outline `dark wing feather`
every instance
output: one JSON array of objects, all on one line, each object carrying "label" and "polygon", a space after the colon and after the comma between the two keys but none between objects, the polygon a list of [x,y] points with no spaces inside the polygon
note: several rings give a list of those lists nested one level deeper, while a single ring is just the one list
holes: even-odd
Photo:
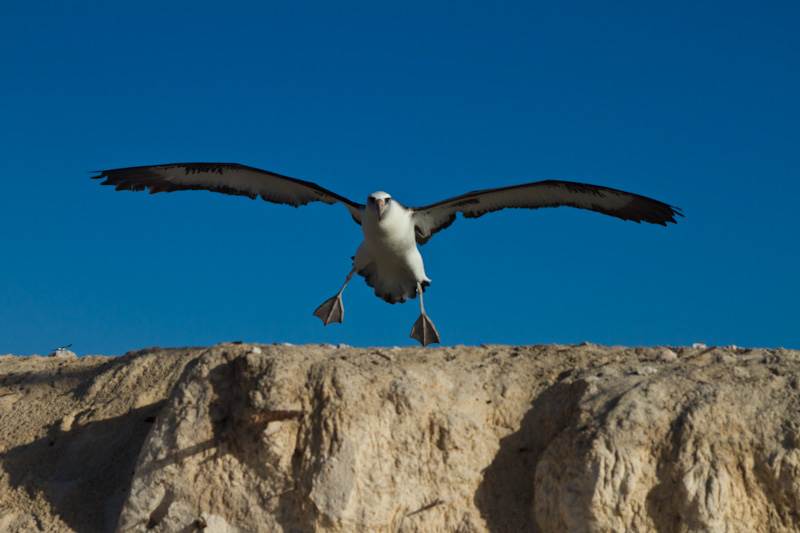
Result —
[{"label": "dark wing feather", "polygon": [[549,180],[526,184],[487,190],[475,191],[423,207],[412,208],[415,224],[416,240],[420,245],[424,244],[437,232],[448,227],[456,218],[456,213],[461,212],[466,218],[477,218],[486,213],[507,208],[523,208],[534,209],[548,207],[568,206],[595,211],[622,219],[664,225],[668,222],[675,223],[675,215],[683,216],[678,208],[646,197],[605,187],[571,182]]},{"label": "dark wing feather", "polygon": [[101,185],[113,185],[118,190],[131,190],[136,191],[148,189],[150,193],[169,192],[180,190],[208,190],[233,195],[240,195],[255,198],[259,196],[266,201],[298,207],[317,200],[326,204],[343,203],[356,222],[360,224],[363,205],[358,204],[310,182],[295,179],[270,172],[238,164],[218,163],[178,163],[162,165],[133,167],[102,171],[92,179],[106,179]]}]

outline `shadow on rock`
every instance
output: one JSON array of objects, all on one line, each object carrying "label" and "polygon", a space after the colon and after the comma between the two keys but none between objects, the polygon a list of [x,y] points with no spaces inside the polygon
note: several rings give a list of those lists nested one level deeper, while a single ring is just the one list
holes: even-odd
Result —
[{"label": "shadow on rock", "polygon": [[270,422],[301,418],[302,412],[269,410],[265,404],[261,382],[265,374],[270,372],[270,360],[239,353],[234,349],[224,346],[208,352],[189,368],[163,410],[151,439],[146,444],[133,481],[133,494],[121,512],[120,530],[138,530],[143,527],[165,531],[179,531],[201,520],[203,513],[215,516],[218,520],[264,513],[268,507],[278,516],[286,509],[271,509],[270,502],[277,500],[278,492],[292,489],[294,481],[288,478],[265,439],[264,432]]},{"label": "shadow on rock", "polygon": [[156,416],[163,405],[163,401],[130,411],[124,415],[99,421],[91,421],[62,432],[58,423],[50,427],[46,435],[28,444],[9,449],[2,457],[2,466],[12,486],[22,488],[34,499],[44,496],[54,511],[73,531],[91,533],[101,531],[113,531],[127,493],[139,452]]},{"label": "shadow on rock", "polygon": [[534,482],[536,469],[543,452],[560,433],[571,424],[578,404],[586,387],[585,381],[560,382],[548,388],[535,399],[530,409],[523,418],[519,430],[502,439],[495,459],[484,472],[483,481],[475,494],[475,502],[491,532],[539,531],[533,515],[534,501]]}]

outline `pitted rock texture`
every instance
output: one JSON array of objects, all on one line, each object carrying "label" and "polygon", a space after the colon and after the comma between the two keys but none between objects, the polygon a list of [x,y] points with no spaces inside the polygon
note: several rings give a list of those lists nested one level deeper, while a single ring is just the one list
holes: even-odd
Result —
[{"label": "pitted rock texture", "polygon": [[627,348],[590,345],[367,349],[302,346],[224,344],[205,349],[144,350],[121,357],[72,359],[0,357],[0,452],[0,531],[544,531],[800,531],[800,351],[737,348]]}]

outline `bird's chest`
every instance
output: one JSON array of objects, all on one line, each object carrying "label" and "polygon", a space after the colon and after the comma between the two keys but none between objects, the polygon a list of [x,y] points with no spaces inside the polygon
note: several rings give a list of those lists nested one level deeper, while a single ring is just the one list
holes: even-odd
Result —
[{"label": "bird's chest", "polygon": [[365,240],[371,249],[382,255],[391,256],[405,256],[411,250],[415,248],[414,229],[411,220],[404,217],[394,217],[381,221],[370,221],[370,223],[362,225]]}]

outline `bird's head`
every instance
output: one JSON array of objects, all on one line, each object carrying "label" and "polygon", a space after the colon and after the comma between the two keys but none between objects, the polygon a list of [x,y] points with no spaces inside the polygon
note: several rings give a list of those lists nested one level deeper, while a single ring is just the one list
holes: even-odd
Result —
[{"label": "bird's head", "polygon": [[387,192],[379,191],[371,194],[367,200],[367,209],[371,209],[376,211],[378,215],[378,219],[382,220],[385,212],[389,207],[391,203],[391,197]]}]

